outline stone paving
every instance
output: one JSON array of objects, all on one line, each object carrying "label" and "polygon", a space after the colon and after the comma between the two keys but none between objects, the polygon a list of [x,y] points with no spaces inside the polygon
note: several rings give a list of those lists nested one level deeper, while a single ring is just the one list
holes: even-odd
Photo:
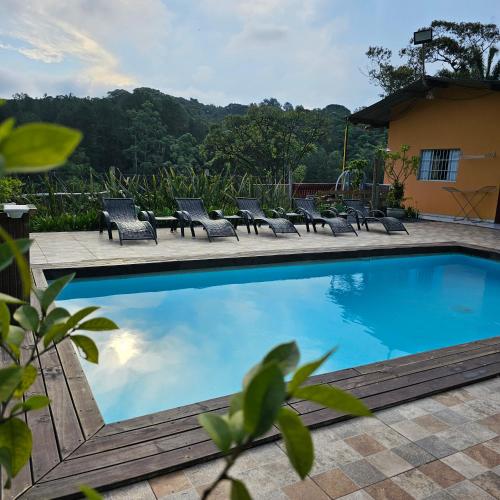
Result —
[{"label": "stone paving", "polygon": [[353,234],[344,234],[334,237],[328,228],[318,228],[318,233],[307,233],[304,226],[298,226],[302,238],[294,234],[280,235],[276,238],[268,228],[262,228],[258,235],[253,234],[248,235],[245,227],[238,228],[239,242],[234,238],[219,238],[210,243],[201,227],[196,230],[197,238],[188,237],[181,238],[180,231],[171,233],[166,227],[159,230],[159,244],[149,241],[127,241],[120,247],[115,230],[115,239],[110,241],[105,233],[100,235],[97,231],[81,232],[33,233],[34,243],[31,250],[31,264],[46,264],[53,265],[75,263],[82,265],[90,265],[94,263],[141,262],[155,260],[180,260],[213,257],[236,256],[289,252],[339,249],[391,245],[409,245],[421,243],[462,242],[496,248],[500,248],[500,230],[441,222],[420,222],[407,224],[410,235],[403,233],[393,233],[388,235],[380,224],[372,224],[370,232],[362,229],[357,237]]},{"label": "stone paving", "polygon": [[[300,481],[289,465],[281,442],[264,445],[248,451],[234,467],[234,476],[244,481],[254,499],[271,500],[324,500],[340,498],[344,500],[471,500],[488,500],[500,498],[500,377],[420,400],[375,413],[375,418],[353,419],[313,431],[316,460],[312,471],[304,481]],[[107,500],[196,500],[221,469],[224,462],[220,459],[115,490],[104,495]],[[211,500],[229,499],[229,484],[223,484],[210,496]]]}]

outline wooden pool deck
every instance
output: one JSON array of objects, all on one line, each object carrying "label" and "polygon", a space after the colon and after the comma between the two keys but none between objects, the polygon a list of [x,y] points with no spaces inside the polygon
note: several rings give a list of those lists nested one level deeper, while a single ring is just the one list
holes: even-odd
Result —
[{"label": "wooden pool deck", "polygon": [[[85,484],[108,490],[218,457],[218,451],[198,424],[197,415],[208,411],[225,412],[230,397],[222,397],[105,426],[71,343],[65,341],[55,349],[39,358],[40,375],[31,393],[46,393],[51,400],[51,407],[28,416],[34,435],[34,447],[30,466],[25,468],[16,479],[9,496],[33,499],[78,497],[76,485]],[[238,257],[247,262],[273,260],[286,253],[300,255],[304,258],[367,256],[385,253],[430,252],[462,249],[466,253],[486,252],[497,259],[500,255],[500,234],[492,230],[437,223],[411,225],[409,237],[401,235],[387,236],[380,232],[362,232],[358,240],[322,235],[306,234],[299,247],[287,237],[269,240],[251,235],[235,253],[234,244],[222,251],[225,242],[209,243],[203,237],[196,241],[185,239],[191,251],[182,253],[184,242],[176,235],[166,235],[163,253],[168,249],[168,255],[155,254],[148,266],[169,269],[192,267],[193,262],[213,264],[218,258],[228,265],[238,264]],[[379,410],[443,391],[480,381],[500,374],[500,335],[488,339],[312,377],[311,383],[332,384],[351,391],[373,410]],[[34,280],[38,287],[46,284],[44,271],[51,273],[74,268],[89,273],[123,268],[144,260],[152,247],[140,243],[127,247],[101,239],[94,233],[58,233],[49,240],[48,235],[34,235],[40,252],[35,251],[32,259]],[[304,401],[291,401],[290,405],[310,427],[320,427],[348,418]],[[101,254],[89,258],[81,242],[98,239]],[[279,439],[279,431],[275,427],[259,443]],[[52,247],[58,240],[65,253],[50,252]],[[257,252],[254,240],[263,241]],[[322,244],[313,241],[316,236]]]}]

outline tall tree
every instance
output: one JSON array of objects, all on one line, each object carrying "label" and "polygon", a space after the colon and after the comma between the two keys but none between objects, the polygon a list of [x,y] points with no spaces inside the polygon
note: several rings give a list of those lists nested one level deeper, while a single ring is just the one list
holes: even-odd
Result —
[{"label": "tall tree", "polygon": [[158,113],[151,102],[145,101],[139,110],[131,110],[127,112],[130,122],[128,129],[130,136],[132,145],[123,152],[132,160],[135,173],[147,171],[162,166],[165,158],[166,149],[169,143],[167,129],[163,124]]},{"label": "tall tree", "polygon": [[311,152],[315,150],[317,142],[328,133],[328,117],[317,110],[311,111],[299,106],[294,108],[288,104],[285,109],[274,99],[269,99],[258,105],[252,105],[245,116],[229,116],[219,125],[214,125],[205,139],[203,146],[204,155],[212,165],[219,166],[229,163],[239,173],[247,172],[257,175],[269,175],[276,179],[283,179],[289,170],[295,170]]},{"label": "tall tree", "polygon": [[[421,70],[422,51],[425,50],[425,63],[434,63],[440,65],[435,75],[453,78],[471,78],[480,79],[484,78],[485,73],[477,71],[477,64],[478,56],[482,61],[484,56],[491,57],[490,67],[494,68],[494,59],[497,54],[496,44],[500,43],[500,33],[497,24],[484,24],[477,22],[464,22],[458,23],[440,20],[433,20],[430,26],[433,30],[433,40],[424,46],[413,46],[412,41],[398,52],[403,64],[397,65],[391,64],[392,51],[386,48],[377,46],[371,46],[366,53],[371,65],[367,73],[371,81],[383,89],[383,95],[388,95],[403,87],[419,77]],[[492,78],[496,75],[492,70],[487,78]]]}]

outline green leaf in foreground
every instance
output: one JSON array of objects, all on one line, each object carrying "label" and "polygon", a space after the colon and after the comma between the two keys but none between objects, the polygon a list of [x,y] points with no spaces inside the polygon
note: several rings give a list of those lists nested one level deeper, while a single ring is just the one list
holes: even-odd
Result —
[{"label": "green leaf in foreground", "polygon": [[82,335],[71,335],[70,337],[74,344],[82,351],[84,358],[88,361],[96,364],[98,363],[99,355],[97,347],[94,341],[89,337]]},{"label": "green leaf in foreground", "polygon": [[3,340],[7,338],[10,327],[10,317],[11,319],[10,312],[8,307],[5,302],[0,302],[0,334]]},{"label": "green leaf in foreground", "polygon": [[59,278],[51,283],[45,290],[38,289],[34,292],[37,294],[41,306],[44,311],[47,311],[50,306],[54,301],[63,288],[74,278],[75,273]]},{"label": "green leaf in foreground", "polygon": [[81,309],[75,313],[68,319],[67,324],[72,328],[76,326],[82,319],[99,309],[99,307],[95,306],[89,306],[82,309]]},{"label": "green leaf in foreground", "polygon": [[39,323],[39,316],[37,310],[33,307],[31,305],[25,304],[16,309],[14,315],[14,319],[18,322],[20,326],[26,330],[31,331],[36,331],[38,327]]},{"label": "green leaf in foreground", "polygon": [[23,369],[18,366],[14,365],[1,369],[0,370],[0,402],[6,402],[13,393],[16,388],[20,383],[22,378],[23,373]]},{"label": "green leaf in foreground", "polygon": [[263,365],[273,361],[277,363],[285,376],[296,368],[300,358],[300,353],[296,342],[290,342],[288,343],[280,344],[271,350],[265,357],[262,362]]},{"label": "green leaf in foreground", "polygon": [[88,486],[84,485],[79,485],[78,488],[79,490],[84,496],[87,500],[102,500],[103,497],[94,489]]},{"label": "green leaf in foreground", "polygon": [[38,374],[36,368],[32,365],[26,365],[22,370],[21,380],[19,384],[14,393],[14,397],[21,398],[25,392],[29,389],[36,379]]},{"label": "green leaf in foreground", "polygon": [[59,125],[44,123],[29,123],[13,129],[0,145],[0,154],[3,158],[4,168],[7,173],[30,173],[44,171],[63,165],[81,141],[82,135],[79,131]]},{"label": "green leaf in foreground", "polygon": [[[59,324],[63,322],[70,317],[70,313],[64,308],[58,307],[54,307],[45,318],[40,327],[38,333],[39,336],[44,336],[54,325]],[[69,320],[69,318],[66,322],[66,326]]]},{"label": "green leaf in foreground", "polygon": [[250,495],[244,483],[240,481],[235,479],[231,479],[231,491],[230,496],[231,500],[252,500]]},{"label": "green leaf in foreground", "polygon": [[265,433],[272,425],[285,397],[285,384],[282,372],[277,363],[273,362],[261,367],[253,376],[249,382],[243,394],[244,425],[246,432],[256,437]]},{"label": "green leaf in foreground", "polygon": [[15,257],[15,254],[12,250],[12,243],[17,247],[17,251],[21,254],[24,254],[29,248],[32,242],[28,239],[17,239],[15,240],[11,240],[10,244],[6,243],[0,243],[0,271],[4,269],[11,264]]},{"label": "green leaf in foreground", "polygon": [[11,454],[9,449],[1,446],[0,451],[0,466],[3,467],[7,475],[7,479],[4,484],[6,489],[8,489],[11,487],[12,469],[12,459]]},{"label": "green leaf in foreground", "polygon": [[324,356],[317,360],[303,365],[295,372],[291,380],[288,384],[287,389],[290,394],[294,395],[295,390],[325,362],[333,353],[336,349],[331,349],[333,350],[328,351]]},{"label": "green leaf in foreground", "polygon": [[313,442],[309,430],[303,424],[299,416],[291,410],[287,408],[281,408],[278,414],[278,424],[282,434],[286,447],[288,457],[295,470],[302,480],[309,473],[312,467],[314,459]]},{"label": "green leaf in foreground", "polygon": [[31,411],[40,409],[45,407],[49,405],[50,401],[48,397],[41,395],[35,395],[30,397],[24,402],[22,406],[24,411]]},{"label": "green leaf in foreground", "polygon": [[242,444],[245,438],[244,421],[243,410],[238,410],[233,414],[229,416],[224,416],[227,421],[231,432],[232,440],[237,444]]},{"label": "green leaf in foreground", "polygon": [[111,320],[107,318],[92,318],[80,324],[78,327],[79,330],[94,331],[105,331],[118,329],[118,326]]},{"label": "green leaf in foreground", "polygon": [[293,392],[295,397],[315,402],[334,410],[351,414],[357,416],[370,416],[371,412],[362,401],[342,390],[325,384],[326,385],[316,385],[304,387],[300,387]]},{"label": "green leaf in foreground", "polygon": [[2,302],[10,304],[21,304],[24,302],[20,299],[3,293],[0,293],[0,302]]},{"label": "green leaf in foreground", "polygon": [[215,414],[207,413],[199,416],[198,418],[199,422],[220,450],[224,452],[228,451],[231,445],[231,431],[227,421],[222,416]]},{"label": "green leaf in foreground", "polygon": [[24,421],[17,418],[12,418],[0,424],[0,449],[5,448],[9,450],[11,458],[12,474],[14,478],[17,474],[28,461],[31,454],[32,446],[32,436],[29,428]]},{"label": "green leaf in foreground", "polygon": [[1,123],[0,124],[0,142],[6,138],[11,132],[12,131],[15,124],[15,119],[13,118],[8,118]]}]

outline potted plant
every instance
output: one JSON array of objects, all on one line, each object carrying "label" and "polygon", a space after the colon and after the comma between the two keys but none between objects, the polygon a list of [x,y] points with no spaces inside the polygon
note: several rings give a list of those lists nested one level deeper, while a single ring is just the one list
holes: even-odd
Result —
[{"label": "potted plant", "polygon": [[409,157],[407,153],[411,146],[403,144],[399,151],[387,151],[385,154],[385,177],[391,181],[391,185],[386,199],[387,205],[387,215],[398,218],[403,218],[405,215],[405,209],[403,203],[405,200],[405,183],[410,176],[416,174],[419,162],[419,158],[416,156]]},{"label": "potted plant", "polygon": [[364,171],[368,165],[368,161],[364,159],[355,159],[348,162],[346,169],[349,173],[349,182],[354,192],[355,191],[359,191],[363,182],[364,178]]}]

